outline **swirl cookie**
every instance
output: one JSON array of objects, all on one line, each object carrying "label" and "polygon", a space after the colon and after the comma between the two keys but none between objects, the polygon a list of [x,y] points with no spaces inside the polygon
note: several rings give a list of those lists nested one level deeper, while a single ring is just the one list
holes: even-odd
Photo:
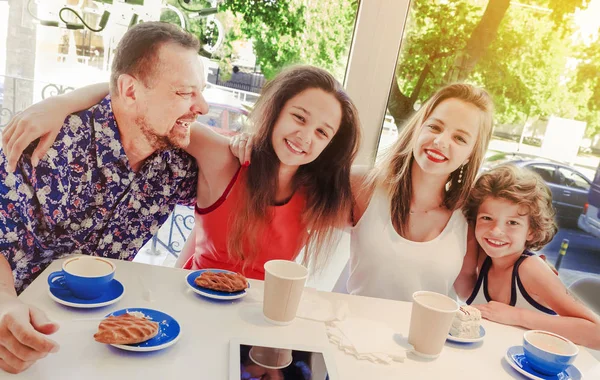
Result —
[{"label": "swirl cookie", "polygon": [[119,316],[111,316],[105,319],[99,324],[98,331],[94,336],[95,340],[101,343],[112,344],[133,344],[140,343],[152,338],[158,334],[159,328],[159,324],[155,322],[126,313]]},{"label": "swirl cookie", "polygon": [[205,271],[199,276],[194,281],[197,286],[208,289],[231,293],[241,291],[247,288],[247,279],[242,275],[238,273],[229,273]]}]

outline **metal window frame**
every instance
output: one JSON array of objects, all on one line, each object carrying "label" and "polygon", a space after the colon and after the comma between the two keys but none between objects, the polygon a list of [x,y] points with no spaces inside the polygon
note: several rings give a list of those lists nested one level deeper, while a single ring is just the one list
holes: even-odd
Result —
[{"label": "metal window frame", "polygon": [[402,39],[410,5],[410,0],[364,0],[360,1],[345,79],[345,87],[356,105],[361,119],[363,136],[360,151],[354,164],[371,166],[375,161],[389,96],[392,81],[395,77],[395,71]]}]

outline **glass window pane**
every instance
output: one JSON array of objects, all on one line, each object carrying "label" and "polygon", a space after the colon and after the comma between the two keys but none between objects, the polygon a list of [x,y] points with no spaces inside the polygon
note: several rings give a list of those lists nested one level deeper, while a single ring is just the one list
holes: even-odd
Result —
[{"label": "glass window pane", "polygon": [[[588,198],[589,184],[578,172],[592,179],[600,161],[600,80],[597,73],[600,69],[599,26],[600,2],[560,1],[543,1],[525,2],[485,0],[412,0],[387,105],[387,117],[381,128],[379,154],[398,138],[389,132],[388,122],[392,119],[401,134],[404,125],[430,96],[442,87],[453,82],[465,82],[485,88],[492,96],[495,107],[494,128],[483,169],[487,170],[503,163],[518,163],[535,171],[551,186],[560,178],[575,192],[553,186],[553,202],[557,209],[558,235],[542,250],[552,262],[556,260],[562,239],[567,238],[571,240],[568,256],[561,262],[565,271],[573,270],[600,273],[600,240],[597,233],[578,222],[585,203],[593,204]],[[569,161],[573,169],[565,168],[555,173],[552,165],[531,165],[543,160],[559,165]]]},{"label": "glass window pane", "polygon": [[557,183],[556,179],[554,175],[556,169],[552,166],[544,165],[530,165],[526,167],[535,172],[540,175],[540,176],[545,182],[550,183]]},{"label": "glass window pane", "polygon": [[[283,68],[293,64],[310,64],[329,70],[340,82],[344,81],[359,3],[355,0],[279,0],[275,1],[219,0],[28,0],[18,1],[0,1],[0,134],[13,115],[35,102],[93,83],[108,81],[115,48],[128,28],[140,22],[161,20],[181,26],[199,38],[203,46],[199,53],[203,59],[209,84],[204,94],[210,106],[210,112],[198,118],[222,134],[229,135],[239,132],[247,123],[247,116],[263,85]],[[154,247],[165,247],[175,255],[184,242],[179,241],[171,244],[171,239],[181,240],[183,232],[187,235],[190,225],[187,221],[192,211],[178,207],[173,227],[169,220],[158,233],[159,242]],[[149,262],[156,263],[158,258],[150,258]],[[185,226],[181,227],[182,214]]]},{"label": "glass window pane", "polygon": [[130,26],[143,21],[160,20],[182,26],[200,39],[203,45],[200,54],[204,59],[209,86],[205,95],[209,103],[243,110],[233,112],[234,125],[241,126],[239,114],[243,115],[256,100],[264,83],[284,67],[293,64],[312,64],[329,70],[342,83],[344,79],[359,2],[354,0],[328,0],[307,2],[303,0],[258,1],[234,0],[223,1],[188,0],[101,1],[93,0],[26,0],[30,6],[16,6],[17,2],[0,2],[1,15],[0,21],[0,56],[7,59],[0,59],[0,91],[3,108],[0,120],[0,131],[11,116],[34,102],[89,84],[108,80],[114,51],[122,36]]},{"label": "glass window pane", "polygon": [[562,185],[581,190],[589,191],[590,187],[590,183],[580,175],[577,173],[567,169],[558,167],[558,171],[559,175],[560,183]]}]

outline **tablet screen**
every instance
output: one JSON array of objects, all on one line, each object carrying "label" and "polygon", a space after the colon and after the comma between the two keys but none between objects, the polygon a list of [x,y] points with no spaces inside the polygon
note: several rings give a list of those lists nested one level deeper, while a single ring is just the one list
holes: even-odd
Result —
[{"label": "tablet screen", "polygon": [[240,380],[328,380],[330,378],[323,353],[317,352],[286,348],[279,348],[256,345],[239,344],[240,372]]}]

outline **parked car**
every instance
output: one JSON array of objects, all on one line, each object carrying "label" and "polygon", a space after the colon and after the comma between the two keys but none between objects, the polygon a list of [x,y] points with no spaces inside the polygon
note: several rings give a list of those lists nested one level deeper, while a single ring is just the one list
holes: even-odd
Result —
[{"label": "parked car", "polygon": [[498,154],[488,157],[484,163],[482,170],[488,170],[493,167],[502,164],[511,164],[529,169],[539,174],[546,183],[552,192],[553,204],[557,212],[557,220],[559,223],[571,226],[576,226],[587,202],[591,186],[591,181],[583,174],[576,169],[566,163],[536,156],[517,153],[498,153]]},{"label": "parked car", "polygon": [[199,115],[196,120],[201,123],[207,125],[219,133],[227,136],[231,136],[239,133],[247,122],[247,117],[249,113],[244,107],[240,107],[224,104],[214,103],[208,102],[209,106],[209,112],[204,115]]},{"label": "parked car", "polygon": [[600,165],[599,165],[592,183],[588,197],[588,201],[584,206],[583,211],[578,220],[578,226],[579,228],[596,237],[600,238]]},{"label": "parked car", "polygon": [[247,123],[247,117],[249,113],[249,107],[245,106],[242,102],[232,96],[232,94],[215,87],[211,87],[204,90],[204,96],[209,106],[209,112],[204,115],[199,115],[196,120],[201,123],[207,125],[219,133],[228,136],[234,135],[240,132]]}]

